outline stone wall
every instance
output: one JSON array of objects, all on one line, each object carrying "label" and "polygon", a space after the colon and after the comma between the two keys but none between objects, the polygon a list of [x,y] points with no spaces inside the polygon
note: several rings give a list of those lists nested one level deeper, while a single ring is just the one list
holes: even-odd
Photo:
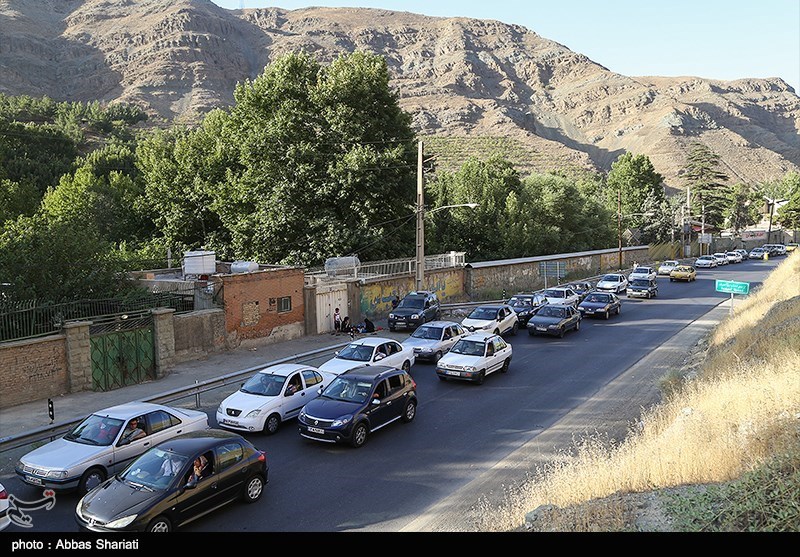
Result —
[{"label": "stone wall", "polygon": [[67,367],[66,337],[61,334],[41,338],[21,340],[0,344],[0,384],[2,384],[2,396],[0,400],[1,407],[8,407],[46,398],[53,398],[71,391]]}]

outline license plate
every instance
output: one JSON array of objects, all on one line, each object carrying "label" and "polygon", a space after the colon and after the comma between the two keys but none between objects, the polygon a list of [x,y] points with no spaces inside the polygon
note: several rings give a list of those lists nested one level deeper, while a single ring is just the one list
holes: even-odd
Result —
[{"label": "license plate", "polygon": [[28,476],[25,477],[27,482],[33,484],[39,485],[43,485],[43,483],[42,479],[28,475]]},{"label": "license plate", "polygon": [[458,371],[447,370],[446,373],[447,375],[460,376],[460,372]]},{"label": "license plate", "polygon": [[312,433],[319,434],[324,434],[326,430],[322,429],[313,427],[308,427],[308,431]]},{"label": "license plate", "polygon": [[536,327],[536,330],[539,331],[545,331],[548,329],[545,327]]},{"label": "license plate", "polygon": [[237,421],[228,419],[224,419],[223,418],[222,423],[228,425],[237,426],[240,424]]}]

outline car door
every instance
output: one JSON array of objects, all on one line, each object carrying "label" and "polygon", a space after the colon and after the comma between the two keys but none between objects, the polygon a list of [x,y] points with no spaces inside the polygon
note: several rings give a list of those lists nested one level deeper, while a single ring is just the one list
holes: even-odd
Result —
[{"label": "car door", "polygon": [[[284,384],[284,390],[282,394],[282,401],[284,418],[296,417],[309,398],[305,394],[310,388],[304,381],[300,372],[296,372],[287,378],[287,380]],[[291,389],[298,384],[299,388]]]},{"label": "car door", "polygon": [[374,431],[389,423],[393,418],[399,415],[402,410],[397,410],[397,406],[402,408],[402,405],[396,404],[396,394],[392,398],[392,391],[388,379],[383,379],[377,383],[371,395],[369,405],[365,412],[367,414],[370,424],[370,429]]},{"label": "car door", "polygon": [[503,350],[507,343],[500,337],[489,338],[486,347],[486,373],[489,374],[501,369],[505,358],[505,353]]},{"label": "car door", "polygon": [[[176,480],[178,487],[173,507],[173,514],[176,518],[176,528],[215,507],[220,499],[220,492],[218,484],[216,457],[213,450],[206,451],[193,455],[187,466],[180,474]],[[193,468],[194,459],[202,455],[207,459],[207,475],[199,480],[191,487],[187,487]]]}]

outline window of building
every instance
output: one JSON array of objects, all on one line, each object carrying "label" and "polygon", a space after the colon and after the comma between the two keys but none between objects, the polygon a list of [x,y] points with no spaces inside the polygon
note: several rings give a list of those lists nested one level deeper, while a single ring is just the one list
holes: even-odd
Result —
[{"label": "window of building", "polygon": [[282,297],[278,299],[278,312],[281,313],[288,312],[292,311],[291,297]]}]

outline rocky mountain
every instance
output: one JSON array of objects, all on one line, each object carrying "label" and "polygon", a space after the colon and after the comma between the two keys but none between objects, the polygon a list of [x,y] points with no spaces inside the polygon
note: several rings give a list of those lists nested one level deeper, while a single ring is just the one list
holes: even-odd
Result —
[{"label": "rocky mountain", "polygon": [[360,50],[385,56],[403,108],[411,114],[421,138],[499,138],[498,146],[514,146],[526,163],[526,171],[544,171],[571,165],[604,170],[624,151],[647,155],[672,189],[682,187],[680,173],[691,142],[700,141],[717,153],[731,181],[759,182],[781,177],[789,170],[800,171],[800,96],[781,79],[710,80],[697,77],[632,77],[614,73],[585,57],[524,27],[489,20],[431,17],[405,12],[355,8],[262,9],[224,10],[208,0],[0,0],[0,92],[12,95],[48,96],[56,100],[140,103],[152,114],[151,123],[195,123],[211,108],[231,105],[236,83],[257,77],[274,58],[289,51],[307,50],[326,64],[342,53]]}]

